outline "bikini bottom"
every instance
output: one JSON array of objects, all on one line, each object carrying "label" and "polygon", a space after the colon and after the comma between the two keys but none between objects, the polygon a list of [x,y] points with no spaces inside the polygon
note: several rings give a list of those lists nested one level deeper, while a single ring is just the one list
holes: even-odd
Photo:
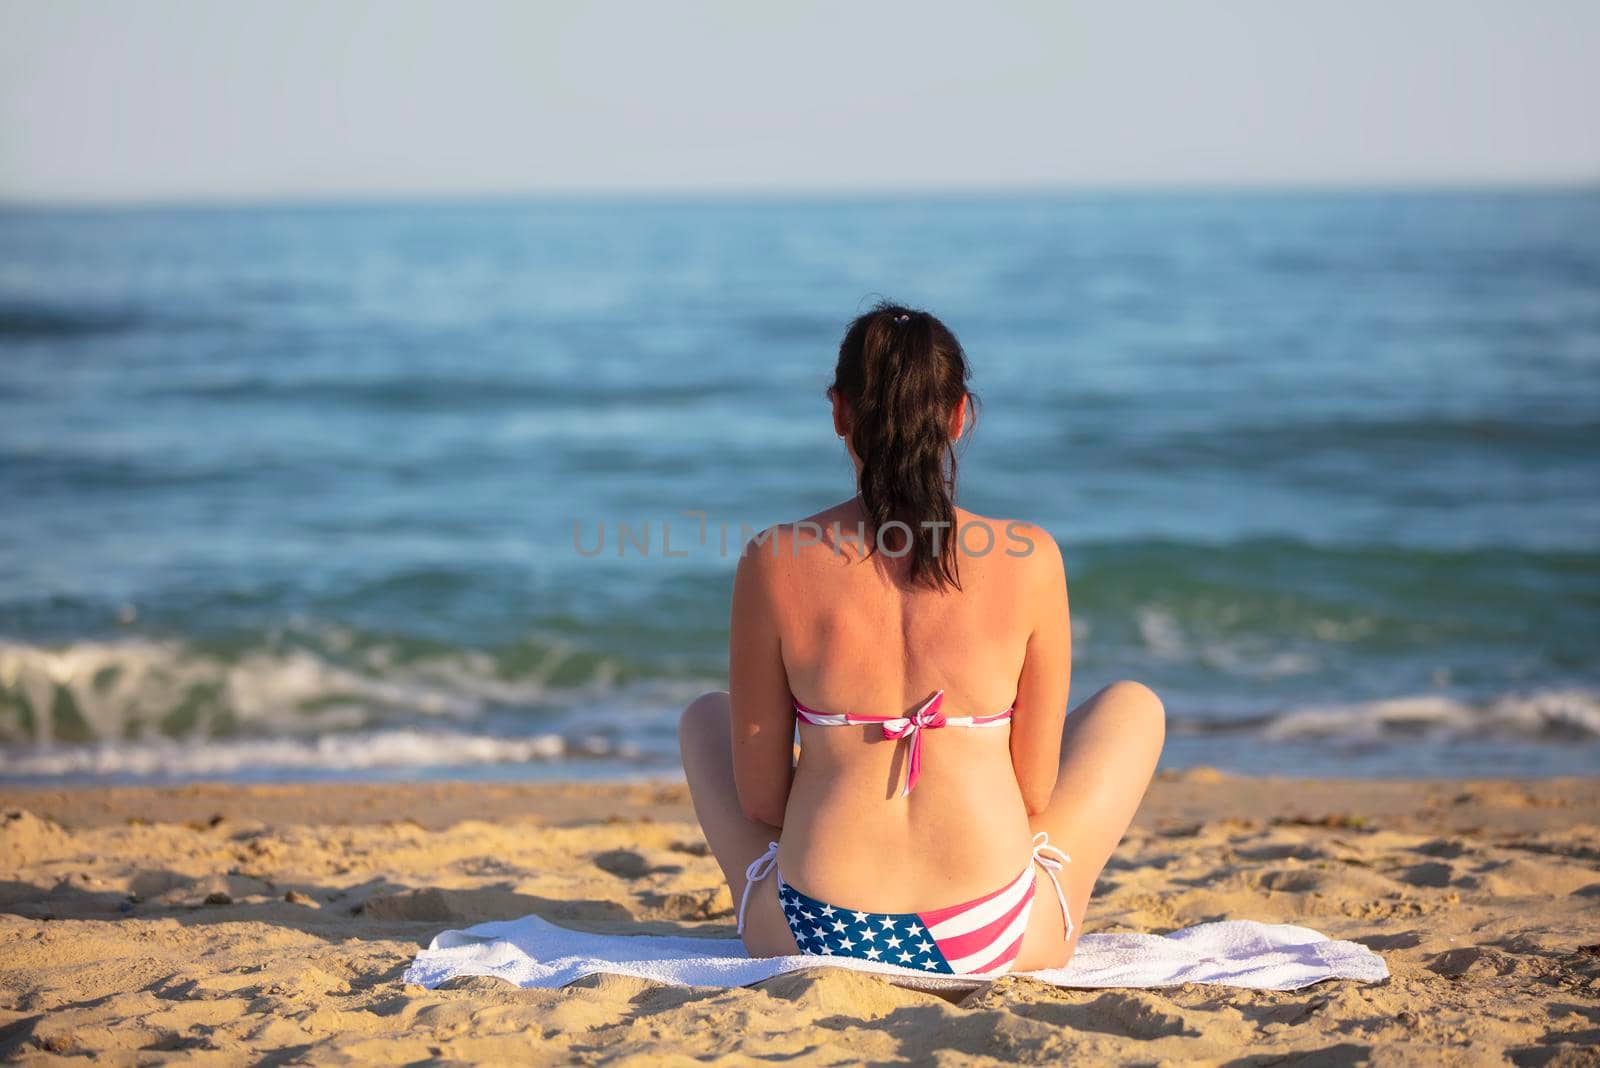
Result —
[{"label": "bikini bottom", "polygon": [[738,930],[742,934],[750,887],[771,872],[776,878],[780,905],[799,949],[804,954],[853,957],[941,974],[997,976],[1008,972],[1021,947],[1035,894],[1034,863],[1039,864],[1050,878],[1062,910],[1065,937],[1070,938],[1074,928],[1057,873],[1071,858],[1049,843],[1045,831],[1035,834],[1029,862],[1020,874],[998,890],[959,905],[913,913],[883,913],[837,907],[806,894],[784,880],[777,868],[778,842],[770,842],[767,851],[748,866],[738,914]]}]

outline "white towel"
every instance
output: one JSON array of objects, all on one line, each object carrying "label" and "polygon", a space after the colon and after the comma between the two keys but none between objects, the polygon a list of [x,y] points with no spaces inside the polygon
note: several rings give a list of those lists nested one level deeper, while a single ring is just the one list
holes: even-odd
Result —
[{"label": "white towel", "polygon": [[[441,933],[413,960],[404,981],[432,988],[456,976],[493,975],[523,987],[555,988],[594,973],[623,974],[675,985],[723,987],[743,986],[803,968],[840,967],[880,974],[897,984],[925,989],[971,988],[985,981],[959,976],[935,976],[861,958],[806,955],[750,959],[739,940],[647,935],[606,935],[570,930],[531,915],[518,920],[491,922]],[[1294,990],[1332,977],[1374,982],[1389,978],[1383,959],[1359,943],[1332,940],[1306,927],[1239,921],[1202,923],[1164,936],[1140,934],[1084,934],[1068,967],[1020,973],[1058,986],[1086,988],[1170,986],[1193,982],[1255,989]]]}]

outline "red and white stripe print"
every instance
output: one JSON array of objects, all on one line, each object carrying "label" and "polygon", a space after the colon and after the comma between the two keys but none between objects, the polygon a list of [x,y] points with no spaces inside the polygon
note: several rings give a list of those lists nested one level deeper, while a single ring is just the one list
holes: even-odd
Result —
[{"label": "red and white stripe print", "polygon": [[1028,924],[1035,892],[1034,872],[1031,864],[1016,879],[1001,889],[966,904],[920,913],[922,923],[939,948],[952,972],[959,974],[981,974],[1007,970],[1017,956]]}]

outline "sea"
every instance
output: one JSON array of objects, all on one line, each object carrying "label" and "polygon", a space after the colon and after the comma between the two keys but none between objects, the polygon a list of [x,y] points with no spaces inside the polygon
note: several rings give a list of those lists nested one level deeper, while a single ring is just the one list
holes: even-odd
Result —
[{"label": "sea", "polygon": [[665,197],[0,209],[0,782],[46,783],[675,777],[677,712],[700,691],[725,686],[730,579],[745,535],[847,498],[854,490],[824,393],[845,324],[881,297],[929,309],[947,322],[969,353],[981,415],[962,456],[959,501],[978,512],[1039,522],[1063,548],[1074,626],[1073,703],[1118,678],[1143,680],[1163,697],[1171,721],[1163,765],[1268,775],[1359,777],[1545,776],[1600,773],[1600,188],[1389,192],[1035,192],[896,197]]}]

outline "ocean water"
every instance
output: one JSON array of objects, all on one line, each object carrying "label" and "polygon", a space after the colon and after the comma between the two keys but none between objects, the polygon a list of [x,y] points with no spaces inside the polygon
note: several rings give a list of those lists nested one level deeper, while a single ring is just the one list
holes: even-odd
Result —
[{"label": "ocean water", "polygon": [[675,775],[675,714],[687,698],[724,682],[727,601],[740,529],[798,517],[852,492],[823,394],[843,325],[879,295],[927,307],[950,323],[970,353],[983,409],[962,466],[962,502],[980,512],[1037,520],[1063,545],[1075,622],[1074,701],[1123,676],[1157,688],[1172,718],[1165,763],[1280,774],[1423,776],[1600,773],[1600,190],[1432,194],[1151,194],[848,200],[557,201],[0,212],[0,778],[7,781]]}]

